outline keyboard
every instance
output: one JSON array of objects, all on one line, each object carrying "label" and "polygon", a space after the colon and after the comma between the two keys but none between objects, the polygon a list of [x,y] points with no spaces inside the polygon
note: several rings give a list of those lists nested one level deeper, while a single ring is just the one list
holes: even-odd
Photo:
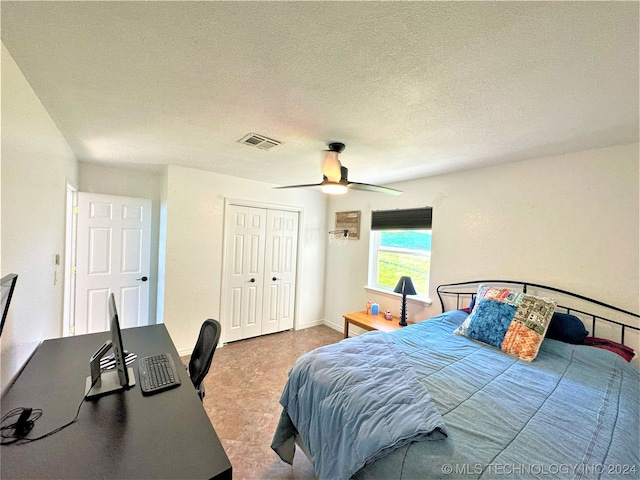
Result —
[{"label": "keyboard", "polygon": [[150,395],[174,388],[181,384],[173,359],[168,353],[164,353],[141,358],[140,357],[138,367],[139,377],[139,381],[143,394]]}]

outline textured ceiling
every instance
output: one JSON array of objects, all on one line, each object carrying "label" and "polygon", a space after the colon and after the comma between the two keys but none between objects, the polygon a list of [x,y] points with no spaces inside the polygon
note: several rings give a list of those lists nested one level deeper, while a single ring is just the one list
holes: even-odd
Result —
[{"label": "textured ceiling", "polygon": [[[340,158],[352,180],[381,184],[483,165],[513,161],[638,141],[639,121],[639,2],[35,2],[1,2],[2,40],[80,161],[152,165],[179,164],[276,184],[320,182],[321,152],[331,140],[348,145]],[[284,142],[272,151],[255,150],[237,142],[250,131]]]}]

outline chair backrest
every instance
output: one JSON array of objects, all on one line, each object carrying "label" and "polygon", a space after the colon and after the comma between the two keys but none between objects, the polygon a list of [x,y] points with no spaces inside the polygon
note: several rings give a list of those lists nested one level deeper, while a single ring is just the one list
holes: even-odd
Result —
[{"label": "chair backrest", "polygon": [[221,324],[216,320],[208,319],[202,324],[198,338],[189,362],[189,374],[194,387],[199,390],[202,383],[209,370],[215,350],[219,341],[221,333]]}]

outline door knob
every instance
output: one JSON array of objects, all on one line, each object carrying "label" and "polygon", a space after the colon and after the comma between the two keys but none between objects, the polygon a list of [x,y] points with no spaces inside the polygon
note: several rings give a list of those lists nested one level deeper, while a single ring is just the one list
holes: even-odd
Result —
[{"label": "door knob", "polygon": [[149,279],[148,278],[147,276],[144,276],[135,280],[140,280],[144,282],[145,282]]},{"label": "door knob", "polygon": [[280,279],[274,276],[272,279],[272,281],[280,280]]},{"label": "door knob", "polygon": [[249,281],[249,282],[254,283],[255,282],[255,278],[251,278]]}]

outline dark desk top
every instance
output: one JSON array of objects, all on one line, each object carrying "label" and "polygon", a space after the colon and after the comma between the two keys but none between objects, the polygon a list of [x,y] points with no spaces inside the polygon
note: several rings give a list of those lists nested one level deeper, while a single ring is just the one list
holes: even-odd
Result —
[{"label": "dark desk top", "polygon": [[[172,354],[181,378],[182,386],[150,396],[143,396],[138,382],[137,361],[131,365],[135,373],[136,385],[128,390],[85,402],[76,423],[50,437],[26,444],[1,447],[0,478],[112,478],[172,478],[231,478],[231,465],[190,380],[187,371],[179,368],[183,364],[163,324],[122,330],[124,348],[140,357],[165,352]],[[85,380],[89,373],[89,358],[109,337],[109,332],[50,340],[42,343],[14,384],[2,398],[2,415],[16,407],[42,408],[43,413],[28,436],[37,437],[72,420],[84,395]]]}]

